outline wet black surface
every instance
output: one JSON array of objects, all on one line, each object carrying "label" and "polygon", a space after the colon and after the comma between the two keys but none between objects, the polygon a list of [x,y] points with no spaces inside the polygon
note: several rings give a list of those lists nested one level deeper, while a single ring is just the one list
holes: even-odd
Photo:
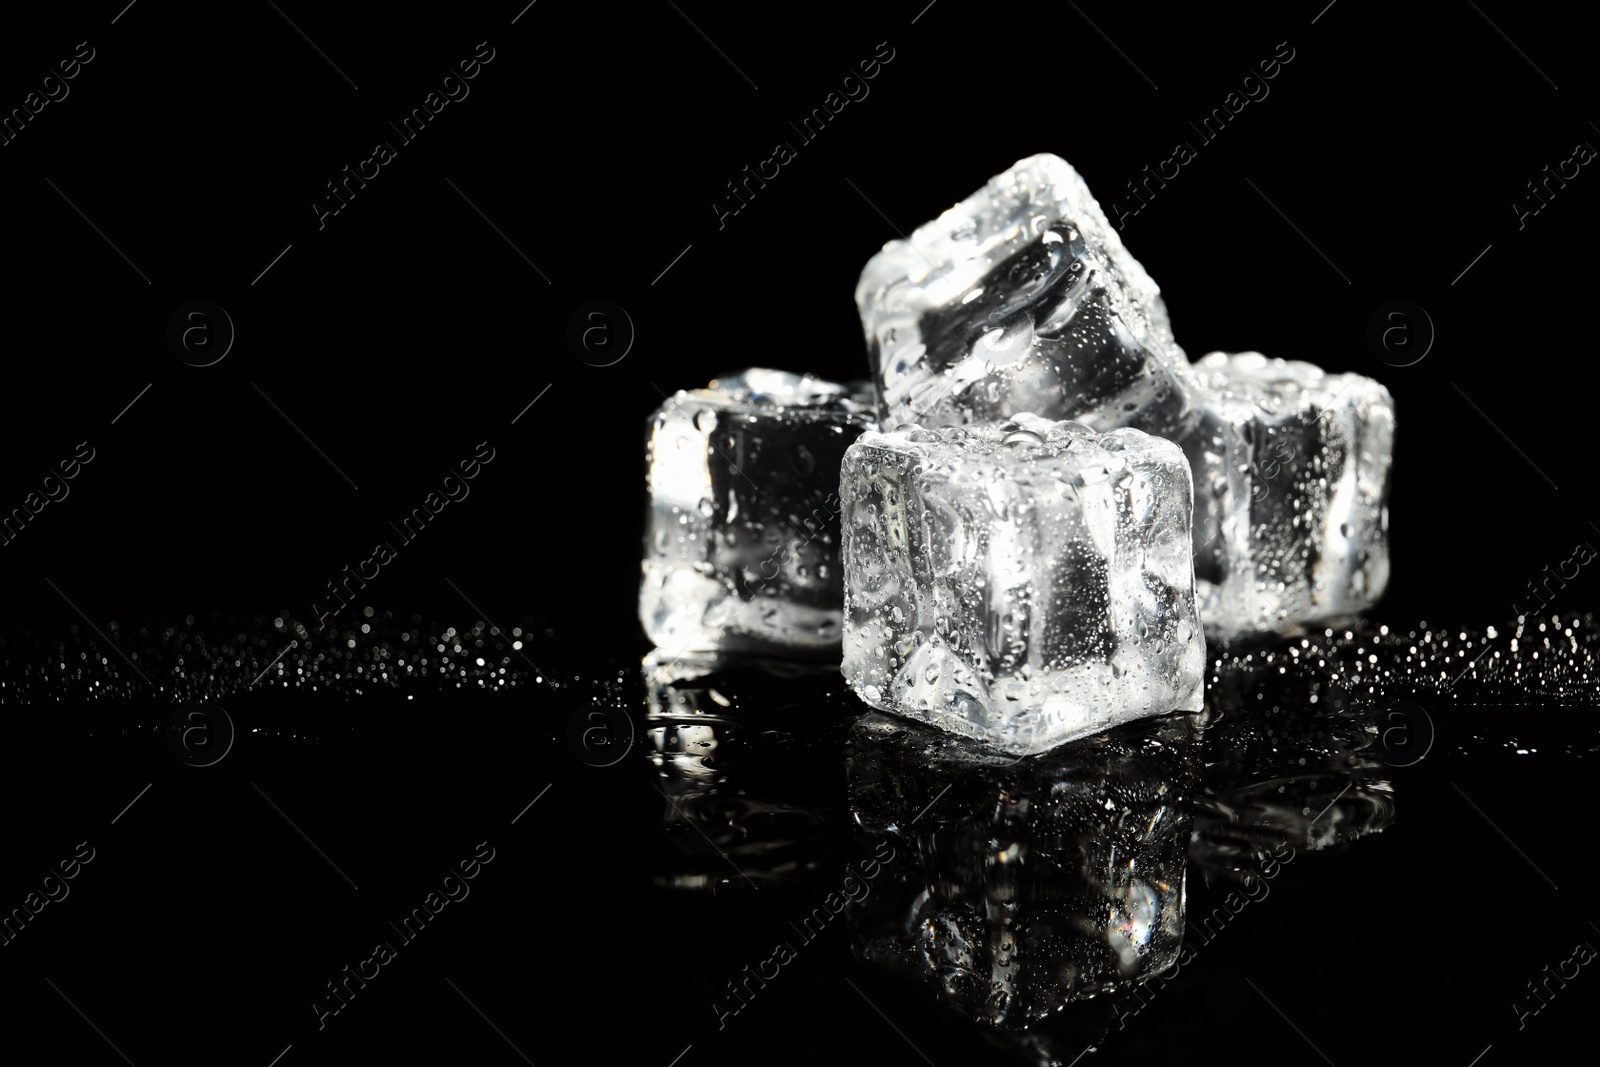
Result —
[{"label": "wet black surface", "polygon": [[[118,646],[70,635],[48,656],[38,633],[5,643],[5,691],[28,686],[13,738],[42,774],[7,780],[9,894],[17,908],[61,889],[5,945],[7,995],[66,1028],[74,1005],[137,1064],[170,1039],[230,1061],[269,1060],[286,1046],[334,1058],[376,1048],[489,1060],[510,1052],[487,1018],[536,1062],[551,1055],[553,1026],[641,1062],[806,1058],[927,1055],[935,1064],[997,1053],[1069,1062],[1092,1043],[1097,1062],[1125,1062],[1263,1035],[1286,1059],[1395,1062],[1426,1054],[1469,1061],[1490,1044],[1553,1049],[1583,1018],[1582,970],[1537,1015],[1526,985],[1600,937],[1587,923],[1586,766],[1597,757],[1587,705],[1552,706],[1536,721],[1506,706],[1506,694],[1556,702],[1591,675],[1600,634],[1587,616],[1504,633],[1344,630],[1213,655],[1206,713],[1191,719],[1173,794],[1188,809],[1187,928],[1177,969],[1135,990],[1074,1003],[1023,1033],[979,1024],[927,985],[853,956],[854,905],[821,922],[873,855],[852,814],[851,729],[867,711],[829,670],[769,663],[682,664],[646,685],[637,656],[588,658],[526,619],[522,649],[488,627],[378,620],[372,633],[288,648],[276,663],[222,620],[130,629]],[[934,788],[938,764],[894,773],[930,794],[897,800],[980,850],[998,798]],[[1061,750],[992,773],[1001,793],[1021,787]],[[172,712],[201,705],[204,731],[168,746]],[[326,988],[347,966],[368,976],[339,1010]],[[221,734],[221,708],[236,732],[230,749],[212,764],[201,740]],[[1050,885],[1021,860],[1021,906]],[[59,862],[92,852],[70,881],[41,882]],[[433,905],[425,927],[399,930],[411,909]],[[118,651],[170,691],[153,694]],[[1067,775],[1080,788],[1093,762]]]},{"label": "wet black surface", "polygon": [[[863,860],[852,826],[847,738],[864,708],[830,676],[741,675],[717,686],[717,765],[695,769],[698,734],[649,720],[637,613],[646,418],[666,394],[735,367],[766,364],[851,381],[869,373],[851,292],[867,258],[1024,156],[1051,150],[1076,166],[1162,292],[1187,355],[1251,349],[1379,378],[1397,399],[1391,588],[1367,627],[1246,663],[1214,682],[1188,860],[1193,959],[1144,999],[1102,998],[1069,1007],[1033,1045],[1070,1064],[1176,1059],[1480,1065],[1579,1054],[1600,983],[1573,947],[1600,943],[1588,887],[1596,731],[1590,668],[1594,455],[1579,364],[1592,285],[1581,259],[1599,204],[1575,144],[1595,141],[1588,35],[1562,11],[1376,8],[1355,3],[1164,10],[1083,4],[1017,12],[959,2],[813,6],[768,17],[713,4],[309,8],[119,0],[8,12],[0,52],[8,353],[0,471],[0,710],[8,727],[0,793],[0,974],[6,1046],[69,1063],[622,1062],[650,1065],[998,1061],[994,1043],[920,984],[855,961],[841,914],[731,1016],[725,996]],[[225,311],[235,334],[223,359],[169,341],[174,314],[199,299]],[[573,346],[595,300],[624,310],[635,336],[623,356]],[[411,139],[393,129],[466,60],[493,54]],[[330,184],[361,168],[381,139],[397,150],[333,215]],[[1395,300],[1426,311],[1401,331],[1417,348],[1375,349]],[[185,717],[201,699],[225,710],[235,737],[208,766],[223,720]],[[1424,759],[1404,766],[1416,716],[1422,709],[1435,735]],[[1550,624],[1510,646],[1518,611]],[[795,129],[819,108],[837,108],[820,134]],[[394,927],[434,905],[412,940]]]}]

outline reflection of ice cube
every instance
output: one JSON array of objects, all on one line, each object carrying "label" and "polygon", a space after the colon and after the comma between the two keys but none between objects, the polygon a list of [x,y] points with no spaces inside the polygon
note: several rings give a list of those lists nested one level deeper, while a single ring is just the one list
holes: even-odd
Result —
[{"label": "reflection of ice cube", "polygon": [[1378,601],[1388,581],[1387,506],[1395,410],[1388,390],[1373,380],[1351,374],[1329,376],[1311,364],[1269,359],[1258,353],[1211,353],[1195,365],[1206,398],[1198,426],[1180,440],[1192,466],[1195,491],[1194,541],[1197,588],[1206,635],[1221,638],[1292,630],[1297,625],[1361,611]]},{"label": "reflection of ice cube", "polygon": [[844,730],[837,701],[838,675],[832,668],[708,655],[672,656],[658,649],[645,658],[642,669],[648,709],[646,754],[655,770],[654,781],[664,800],[652,872],[660,888],[717,893],[796,884],[834,858],[843,821],[834,781],[817,767],[836,758]]},{"label": "reflection of ice cube", "polygon": [[1169,437],[1193,423],[1196,389],[1188,362],[1172,335],[1158,287],[1129,252],[1076,171],[1057,156],[1041,154],[1022,160],[906,239],[891,241],[867,264],[857,284],[856,301],[873,361],[886,429],[902,423],[942,426],[1001,420],[1025,411],[1053,419],[1076,419],[1103,430],[1129,425]]},{"label": "reflection of ice cube", "polygon": [[715,380],[705,389],[679,392],[652,415],[649,449],[649,505],[639,614],[647,635],[657,645],[676,651],[746,650],[828,655],[839,647],[842,586],[838,556],[838,472],[843,451],[873,420],[866,384],[847,386],[787,372],[753,369]]},{"label": "reflection of ice cube", "polygon": [[[1285,844],[1296,851],[1314,851],[1344,845],[1389,827],[1395,816],[1395,799],[1388,768],[1366,754],[1376,737],[1375,717],[1380,703],[1365,686],[1356,695],[1329,680],[1338,675],[1334,653],[1325,648],[1305,652],[1292,648],[1257,648],[1243,655],[1217,657],[1212,663],[1200,749],[1204,766],[1196,796],[1194,859],[1211,876],[1250,881],[1269,856],[1280,855]],[[1348,652],[1367,646],[1364,638],[1350,638]]]},{"label": "reflection of ice cube", "polygon": [[841,483],[846,591],[844,675],[865,702],[1019,753],[1033,753],[1140,716],[1200,708],[1205,649],[1193,598],[1189,471],[1178,446],[1129,428],[1101,434],[1085,426],[1022,415],[1002,425],[866,433],[845,454]]},{"label": "reflection of ice cube", "polygon": [[1164,971],[1176,960],[1183,934],[1184,873],[1190,830],[1189,792],[1195,770],[1188,717],[1172,716],[1126,725],[1030,758],[1012,759],[971,741],[873,713],[851,727],[847,761],[852,814],[871,848],[886,840],[894,849],[868,896],[847,907],[853,950],[858,957],[930,986],[945,1004],[978,1021],[1009,1028],[1026,1026],[1056,1012],[1066,1002],[1128,988]]}]

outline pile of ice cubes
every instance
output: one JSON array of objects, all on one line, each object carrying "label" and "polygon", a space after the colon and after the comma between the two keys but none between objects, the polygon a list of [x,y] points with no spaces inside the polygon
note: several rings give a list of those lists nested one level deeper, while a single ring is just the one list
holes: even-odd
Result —
[{"label": "pile of ice cubes", "polygon": [[752,369],[673,396],[653,416],[649,445],[650,505],[639,614],[650,639],[668,653],[728,650],[829,657],[841,654],[845,678],[867,704],[1020,754],[1036,753],[1139,717],[1200,709],[1206,641],[1284,633],[1371,607],[1388,583],[1387,505],[1394,419],[1392,396],[1377,381],[1253,353],[1212,353],[1193,365],[1176,342],[1157,286],[1128,251],[1076,171],[1047,153],[1022,160],[906,239],[889,242],[866,266],[855,291],[874,381],[847,385],[778,370]]}]

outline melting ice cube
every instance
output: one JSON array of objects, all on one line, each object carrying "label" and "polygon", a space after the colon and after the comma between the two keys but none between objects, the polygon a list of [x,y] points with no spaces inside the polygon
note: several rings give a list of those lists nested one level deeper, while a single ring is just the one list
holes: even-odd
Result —
[{"label": "melting ice cube", "polygon": [[1130,428],[1101,433],[1085,425],[1021,415],[1004,424],[864,433],[846,453],[841,478],[846,595],[843,674],[862,699],[877,708],[926,721],[1014,753],[1034,753],[1134,718],[1201,707],[1205,646],[1194,599],[1190,469],[1178,445]]},{"label": "melting ice cube", "polygon": [[1358,612],[1371,606],[1383,593],[1389,574],[1387,502],[1395,417],[1392,397],[1380,383],[1355,374],[1329,375],[1309,363],[1270,359],[1259,353],[1211,353],[1195,365],[1205,398],[1197,427],[1180,439],[1192,468],[1195,493],[1194,527],[1195,567],[1202,620],[1209,638],[1289,631],[1300,624]]},{"label": "melting ice cube", "polygon": [[1191,426],[1195,415],[1195,384],[1189,363],[1173,337],[1158,287],[1128,251],[1076,170],[1057,156],[1041,154],[1020,161],[904,240],[891,241],[866,264],[855,295],[874,368],[886,429],[904,423],[944,426],[1001,420],[1022,412],[1082,421],[1103,431],[1127,425],[1169,437]]},{"label": "melting ice cube", "polygon": [[782,371],[752,369],[670,397],[651,417],[648,450],[649,513],[647,517],[639,616],[649,639],[669,652],[743,650],[795,655],[836,655],[840,640],[843,590],[838,545],[839,517],[838,478],[843,450],[875,420],[867,384],[845,385]]}]

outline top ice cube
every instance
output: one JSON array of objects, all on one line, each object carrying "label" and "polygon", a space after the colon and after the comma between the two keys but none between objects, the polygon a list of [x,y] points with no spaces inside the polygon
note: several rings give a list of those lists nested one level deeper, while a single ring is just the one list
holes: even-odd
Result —
[{"label": "top ice cube", "polygon": [[1196,417],[1198,387],[1185,355],[1175,342],[1157,285],[1128,251],[1078,173],[1058,156],[1042,154],[1023,159],[904,240],[891,241],[868,262],[857,284],[856,299],[874,369],[882,425],[950,426],[1002,420],[1027,411],[1052,420],[1079,420],[1103,432],[1126,425],[1171,438],[1191,427]]}]

